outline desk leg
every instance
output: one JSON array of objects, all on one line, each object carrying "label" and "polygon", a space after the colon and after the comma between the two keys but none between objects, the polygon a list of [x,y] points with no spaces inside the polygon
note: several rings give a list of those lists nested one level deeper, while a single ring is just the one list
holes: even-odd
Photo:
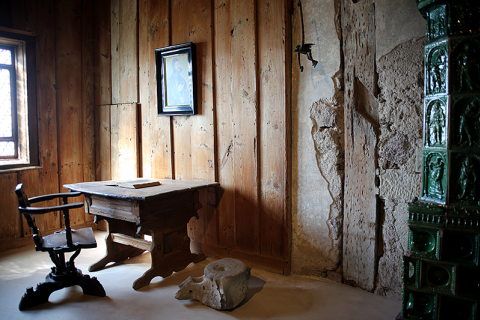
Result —
[{"label": "desk leg", "polygon": [[164,278],[187,267],[191,263],[197,263],[206,259],[205,255],[203,253],[197,254],[190,253],[190,238],[188,237],[185,225],[182,229],[178,230],[179,246],[177,250],[169,252],[164,243],[164,232],[150,229],[153,245],[151,251],[152,264],[150,269],[148,270],[139,278],[133,283],[133,289],[137,290],[149,284],[154,277],[159,276]]},{"label": "desk leg", "polygon": [[97,271],[104,268],[108,263],[113,262],[120,262],[132,257],[142,254],[144,250],[133,247],[126,245],[114,242],[111,233],[121,233],[135,238],[136,226],[134,223],[113,219],[96,216],[97,222],[103,219],[108,222],[108,234],[105,239],[106,243],[106,255],[101,259],[97,262],[93,264],[88,268],[89,272]]}]

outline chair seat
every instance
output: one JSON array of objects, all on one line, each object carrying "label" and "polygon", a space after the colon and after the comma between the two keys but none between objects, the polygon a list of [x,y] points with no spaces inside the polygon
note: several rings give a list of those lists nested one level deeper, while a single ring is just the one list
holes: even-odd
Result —
[{"label": "chair seat", "polygon": [[73,247],[69,248],[67,245],[67,243],[64,230],[56,232],[50,235],[43,237],[43,251],[48,251],[57,248],[67,249],[86,248],[95,248],[97,245],[95,237],[92,228],[89,227],[76,230],[72,229],[72,239]]}]

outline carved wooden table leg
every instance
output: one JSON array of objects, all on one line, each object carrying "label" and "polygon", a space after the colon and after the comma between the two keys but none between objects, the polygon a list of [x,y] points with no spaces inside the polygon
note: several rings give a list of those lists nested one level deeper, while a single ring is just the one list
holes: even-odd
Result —
[{"label": "carved wooden table leg", "polygon": [[164,278],[187,267],[191,263],[198,263],[206,258],[203,253],[197,254],[192,254],[190,251],[190,239],[187,234],[186,222],[180,229],[166,231],[153,228],[149,230],[152,237],[152,247],[150,251],[152,261],[151,268],[133,283],[133,289],[137,290],[149,284],[154,277],[159,276]]},{"label": "carved wooden table leg", "polygon": [[121,233],[135,238],[136,225],[130,222],[102,217],[96,215],[96,221],[105,220],[108,222],[108,234],[105,239],[106,243],[106,255],[97,262],[91,265],[88,270],[91,272],[99,270],[105,267],[109,262],[120,262],[132,257],[142,254],[145,250],[114,242],[112,233]]}]

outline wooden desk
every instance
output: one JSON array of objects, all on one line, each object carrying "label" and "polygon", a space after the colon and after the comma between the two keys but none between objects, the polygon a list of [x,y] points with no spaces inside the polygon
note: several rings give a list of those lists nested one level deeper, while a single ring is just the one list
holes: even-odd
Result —
[{"label": "wooden desk", "polygon": [[[138,255],[146,251],[150,252],[152,259],[151,268],[133,283],[133,288],[136,290],[149,284],[152,279],[157,276],[166,277],[174,272],[182,270],[191,262],[196,263],[205,259],[205,254],[194,254],[190,252],[190,239],[187,234],[187,224],[192,217],[198,218],[197,210],[201,208],[198,190],[207,187],[217,186],[218,182],[208,182],[176,180],[150,179],[161,182],[161,185],[135,189],[116,186],[122,181],[103,181],[69,184],[63,185],[67,189],[84,193],[85,199],[85,209],[88,214],[95,215],[95,223],[105,219],[108,223],[108,234],[106,238],[106,256],[89,267],[89,271],[94,271],[102,269],[110,262],[119,262]],[[152,235],[152,241],[143,240],[143,235]]]}]

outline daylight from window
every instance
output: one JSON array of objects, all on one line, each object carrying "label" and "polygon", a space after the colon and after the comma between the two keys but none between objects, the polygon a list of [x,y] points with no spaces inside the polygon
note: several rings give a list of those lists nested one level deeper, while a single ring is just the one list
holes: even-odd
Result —
[{"label": "daylight from window", "polygon": [[[0,138],[9,138],[13,138],[12,123],[12,108],[11,83],[12,51],[7,49],[0,49]],[[6,141],[3,139],[0,142],[0,156],[4,157],[13,156],[15,155],[15,145],[14,141]]]}]

